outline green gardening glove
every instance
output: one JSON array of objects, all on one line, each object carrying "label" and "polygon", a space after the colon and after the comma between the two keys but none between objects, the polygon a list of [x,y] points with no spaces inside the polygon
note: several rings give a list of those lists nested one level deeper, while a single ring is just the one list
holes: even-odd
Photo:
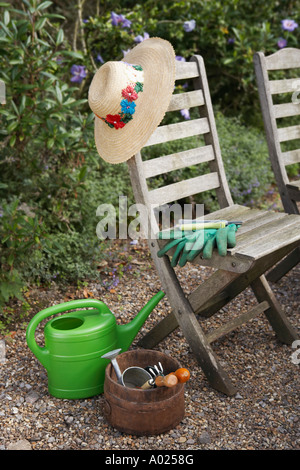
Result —
[{"label": "green gardening glove", "polygon": [[231,224],[226,227],[218,229],[205,229],[188,232],[172,230],[168,232],[159,232],[159,239],[170,239],[170,242],[168,243],[157,253],[159,257],[163,256],[170,250],[176,246],[176,249],[171,261],[171,266],[174,267],[178,264],[182,267],[186,264],[187,261],[191,261],[203,251],[203,259],[209,259],[212,257],[213,249],[216,247],[220,256],[226,256],[227,252],[227,248],[233,248],[236,244],[236,238],[235,234],[238,228],[235,224]]},{"label": "green gardening glove", "polygon": [[212,257],[213,249],[216,247],[220,256],[224,257],[227,253],[227,248],[232,248],[236,246],[236,233],[238,226],[234,224],[230,224],[224,228],[221,228],[217,230],[215,235],[210,238],[205,245],[203,249],[203,259],[209,259]]},{"label": "green gardening glove", "polygon": [[204,230],[200,230],[188,232],[178,231],[172,230],[168,232],[159,232],[159,239],[170,239],[170,242],[168,243],[161,249],[157,253],[159,257],[163,256],[170,250],[176,246],[175,252],[172,258],[171,263],[172,267],[176,267],[177,263],[181,266],[185,265],[187,261],[190,261],[196,257],[203,249],[207,241],[216,235],[217,229],[206,229]]}]

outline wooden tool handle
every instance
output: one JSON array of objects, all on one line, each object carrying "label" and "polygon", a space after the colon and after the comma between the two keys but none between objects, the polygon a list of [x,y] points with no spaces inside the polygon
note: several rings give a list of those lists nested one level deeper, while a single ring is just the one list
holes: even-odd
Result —
[{"label": "wooden tool handle", "polygon": [[151,380],[148,380],[147,382],[143,384],[140,388],[144,390],[145,390],[153,388],[153,383],[151,383]]},{"label": "wooden tool handle", "polygon": [[187,382],[190,378],[190,372],[185,368],[180,368],[173,372],[173,374],[177,377],[178,381],[178,382],[183,383]]},{"label": "wooden tool handle", "polygon": [[173,374],[169,374],[165,376],[159,376],[155,378],[155,383],[157,387],[165,386],[167,387],[171,387],[175,386],[178,382],[178,381],[177,377]]}]

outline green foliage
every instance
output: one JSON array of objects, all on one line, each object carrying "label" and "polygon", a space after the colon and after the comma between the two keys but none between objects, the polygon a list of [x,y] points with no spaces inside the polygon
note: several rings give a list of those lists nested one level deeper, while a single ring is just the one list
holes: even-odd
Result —
[{"label": "green foliage", "polygon": [[[100,53],[104,61],[121,59],[124,51],[133,46],[138,35],[143,36],[146,31],[151,37],[157,36],[170,40],[177,54],[188,60],[192,54],[199,54],[203,56],[206,64],[213,102],[220,105],[223,112],[227,114],[242,114],[244,119],[255,125],[262,124],[253,65],[253,54],[257,51],[263,51],[267,54],[275,52],[279,47],[277,43],[280,38],[287,39],[287,47],[298,47],[299,42],[300,26],[291,32],[282,29],[281,20],[289,18],[297,21],[300,12],[299,1],[281,2],[277,0],[249,2],[248,0],[209,0],[175,1],[167,0],[161,4],[154,0],[147,0],[136,4],[129,2],[112,2],[101,9],[100,14],[91,11],[89,17],[84,25],[84,32],[88,49],[95,58]],[[130,27],[113,26],[109,13],[113,10],[118,14],[123,14],[131,23]],[[196,27],[190,31],[185,31],[183,26],[185,21],[195,20]]]},{"label": "green foliage", "polygon": [[219,112],[216,117],[219,139],[226,173],[233,199],[235,203],[250,205],[257,204],[260,199],[264,196],[271,185],[274,181],[274,177],[269,160],[268,151],[264,135],[261,131],[253,127],[245,126],[237,117],[225,117]]},{"label": "green foliage", "polygon": [[[281,19],[299,17],[299,5],[293,0],[287,3],[276,0],[255,2],[255,8],[249,1],[223,0],[164,1],[148,0],[138,3],[132,1],[90,2],[78,0],[77,4],[36,0],[17,0],[13,2],[0,2],[0,79],[6,83],[6,105],[0,107],[0,233],[1,239],[0,310],[2,321],[10,321],[12,312],[5,304],[13,298],[22,298],[22,290],[27,283],[83,281],[88,278],[99,279],[97,265],[103,253],[104,245],[100,244],[96,234],[97,219],[96,208],[103,203],[112,203],[117,209],[119,195],[128,195],[128,204],[134,202],[126,164],[110,165],[99,158],[94,141],[94,119],[87,102],[88,88],[96,69],[105,61],[122,59],[125,53],[147,34],[164,38],[172,43],[177,54],[187,60],[194,54],[201,54],[205,59],[213,102],[222,112],[217,113],[217,124],[226,171],[235,202],[242,204],[251,204],[262,196],[272,181],[263,131],[254,129],[262,125],[252,61],[254,51],[261,50],[270,53],[278,49],[277,42],[280,37],[286,38],[289,46],[298,46],[300,28],[290,32],[281,30]],[[191,168],[165,175],[164,182],[173,183],[177,178],[196,176],[199,167]],[[211,192],[205,198],[195,201],[206,205],[207,211],[216,208],[216,196]],[[176,141],[163,148],[164,153],[172,153],[184,148],[186,142]],[[123,16],[127,22],[112,23],[112,12]],[[184,22],[195,20],[195,29],[184,30]],[[162,150],[153,147],[151,156],[160,155]],[[161,179],[150,183],[155,187],[161,185]]]},{"label": "green foliage", "polygon": [[0,311],[5,304],[10,298],[17,297],[22,300],[21,291],[23,287],[23,282],[18,269],[28,262],[28,257],[33,250],[39,248],[42,243],[44,232],[44,226],[40,222],[36,216],[29,211],[27,206],[19,206],[19,201],[15,200],[10,203],[3,204],[0,213],[1,218],[0,231],[0,237],[1,241],[0,254],[1,271],[0,276]]},{"label": "green foliage", "polygon": [[[113,203],[118,198],[118,192],[124,193],[125,176],[100,160],[95,148],[93,116],[87,105],[87,99],[80,98],[81,88],[76,82],[72,83],[70,69],[73,64],[82,61],[83,53],[72,51],[60,25],[63,16],[47,12],[51,2],[32,1],[23,1],[24,10],[16,10],[7,5],[2,17],[0,36],[0,75],[6,86],[6,105],[0,108],[0,170],[1,174],[0,195],[1,275],[0,310],[11,297],[20,296],[23,286],[28,282],[49,282],[56,276],[61,280],[85,279],[93,274],[98,276],[95,264],[100,251],[99,244],[96,234],[96,209],[98,205],[109,200],[113,183],[117,189]],[[104,183],[105,178],[110,187]]]}]

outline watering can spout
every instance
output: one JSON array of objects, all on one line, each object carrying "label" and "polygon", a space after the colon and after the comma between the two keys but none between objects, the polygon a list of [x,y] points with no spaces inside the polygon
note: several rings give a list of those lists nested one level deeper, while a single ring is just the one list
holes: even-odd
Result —
[{"label": "watering can spout", "polygon": [[159,302],[165,295],[165,292],[160,291],[152,297],[148,302],[140,311],[133,320],[126,324],[122,325],[117,325],[117,335],[118,339],[117,343],[119,348],[121,348],[123,352],[127,350],[130,346],[148,317],[153,310]]}]

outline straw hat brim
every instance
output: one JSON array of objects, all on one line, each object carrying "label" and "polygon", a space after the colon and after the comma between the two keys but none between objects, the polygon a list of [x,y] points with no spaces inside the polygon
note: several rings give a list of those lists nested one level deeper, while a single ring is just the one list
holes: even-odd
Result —
[{"label": "straw hat brim", "polygon": [[133,119],[120,129],[111,128],[102,120],[95,116],[95,142],[97,150],[100,156],[106,161],[113,164],[124,162],[140,151],[162,120],[167,110],[174,89],[175,79],[175,53],[171,44],[167,41],[160,38],[149,38],[136,46],[130,51],[126,55],[122,60],[129,63],[142,66],[144,73],[144,81],[143,92],[139,94]]}]

